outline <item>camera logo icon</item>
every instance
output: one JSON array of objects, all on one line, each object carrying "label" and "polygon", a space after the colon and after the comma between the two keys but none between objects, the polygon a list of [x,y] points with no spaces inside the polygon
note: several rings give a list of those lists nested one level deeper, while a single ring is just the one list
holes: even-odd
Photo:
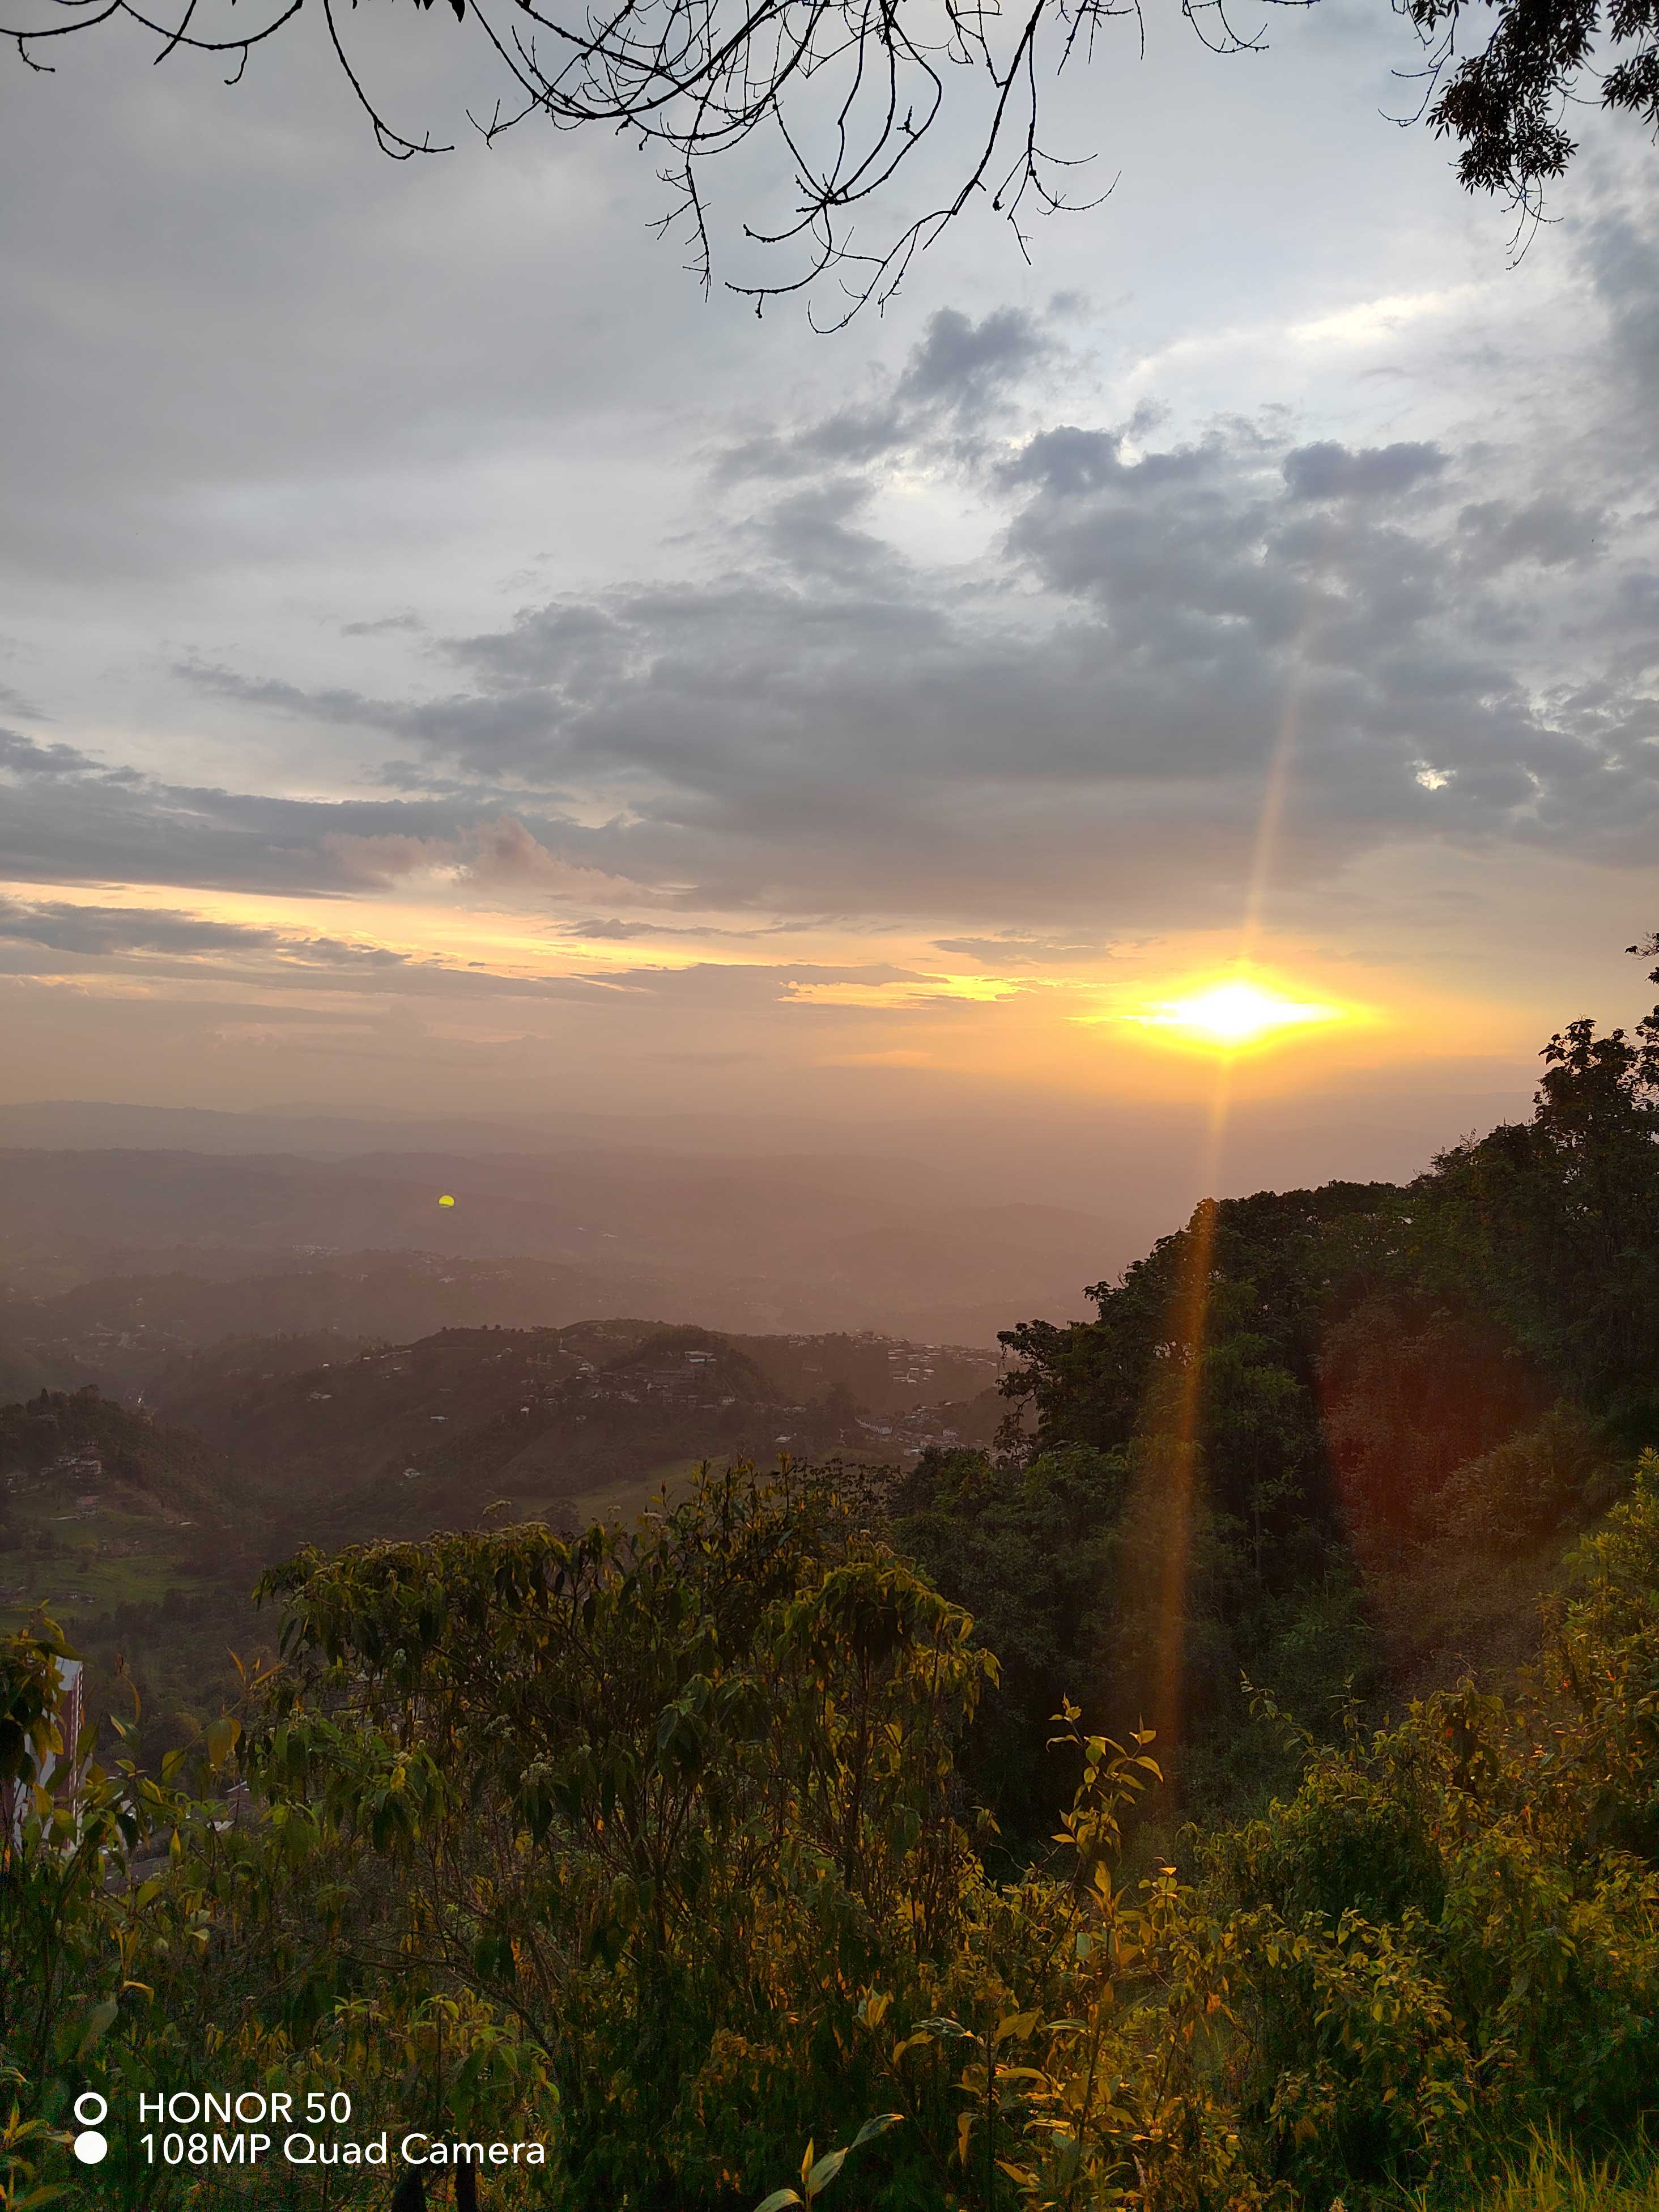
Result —
[{"label": "camera logo icon", "polygon": [[107,2100],[96,2092],[88,2091],[77,2097],[72,2110],[80,2131],[73,2137],[72,2148],[77,2160],[85,2165],[96,2165],[106,2156],[109,2146],[106,2136],[100,2130],[100,2124],[107,2118]]}]

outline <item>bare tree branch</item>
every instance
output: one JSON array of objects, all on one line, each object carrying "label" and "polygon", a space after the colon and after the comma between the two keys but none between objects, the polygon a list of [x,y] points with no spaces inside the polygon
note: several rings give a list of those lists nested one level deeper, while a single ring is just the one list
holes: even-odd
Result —
[{"label": "bare tree branch", "polygon": [[[467,117],[487,143],[537,116],[563,130],[601,123],[658,155],[672,200],[658,228],[684,231],[701,282],[714,280],[704,167],[763,132],[774,136],[787,161],[793,204],[787,221],[741,227],[780,266],[753,281],[726,280],[757,306],[835,280],[842,303],[829,327],[893,296],[915,257],[979,198],[1008,222],[1026,253],[1025,216],[1094,206],[1115,187],[1074,199],[1066,177],[1096,156],[1063,156],[1046,146],[1039,126],[1042,88],[1076,60],[1090,61],[1106,21],[1129,16],[1145,45],[1140,0],[1029,0],[1010,15],[996,0],[581,0],[550,13],[548,0],[448,0],[454,15],[485,41],[511,89],[483,122]],[[1659,0],[1392,0],[1424,44],[1423,96],[1415,118],[1459,144],[1458,174],[1467,187],[1507,196],[1524,221],[1538,218],[1544,185],[1562,173],[1576,149],[1561,118],[1601,48],[1622,49],[1600,82],[1602,104],[1635,113],[1659,134]],[[157,64],[180,50],[237,55],[237,83],[252,52],[301,17],[307,0],[285,0],[259,27],[221,37],[204,33],[194,0],[171,23],[153,19],[139,0],[40,0],[53,13],[36,24],[0,24],[32,70],[52,73],[35,47],[126,17],[160,40]],[[900,196],[941,118],[972,118],[967,158],[945,195],[884,240],[866,244],[857,222]],[[399,161],[452,149],[397,131],[380,111],[343,37],[337,0],[314,0],[327,43],[382,151]],[[1223,55],[1261,49],[1264,32],[1237,28],[1225,0],[1182,0],[1182,13],[1206,48]],[[1458,40],[1475,8],[1489,31],[1476,52],[1460,54]],[[1263,0],[1263,5],[1309,6],[1316,0]]]}]

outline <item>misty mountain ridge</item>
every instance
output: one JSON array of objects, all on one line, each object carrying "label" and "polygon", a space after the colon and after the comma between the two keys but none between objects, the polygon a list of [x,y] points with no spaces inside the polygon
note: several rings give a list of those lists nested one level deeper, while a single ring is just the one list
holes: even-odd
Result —
[{"label": "misty mountain ridge", "polygon": [[220,1157],[281,1156],[334,1163],[380,1157],[538,1160],[598,1153],[669,1162],[796,1167],[822,1176],[848,1170],[895,1198],[972,1205],[994,1188],[1048,1204],[1109,1214],[1128,1259],[1201,1196],[1197,1180],[1221,1195],[1358,1176],[1400,1180],[1464,1133],[1523,1112],[1531,1085],[1529,1069],[1486,1057],[1439,1063],[1440,1081],[1428,1092],[1406,1069],[1385,1063],[1291,1091],[1235,1090],[1218,1156],[1213,1151],[1206,1098],[1146,1100],[1104,1087],[1098,1096],[1048,1101],[1039,1112],[999,1092],[920,1090],[867,1119],[734,1106],[720,1112],[543,1109],[532,1115],[343,1111],[331,1101],[255,1110],[86,1100],[0,1103],[0,1147],[46,1151],[186,1151]]},{"label": "misty mountain ridge", "polygon": [[1073,1210],[1006,1200],[968,1203],[909,1163],[827,1159],[695,1160],[598,1151],[554,1157],[376,1153],[348,1163],[179,1152],[0,1151],[0,1203],[9,1228],[4,1278],[14,1297],[3,1334],[28,1334],[16,1302],[74,1290],[101,1277],[383,1275],[386,1255],[421,1255],[408,1264],[428,1278],[509,1262],[519,1274],[496,1279],[485,1310],[426,1306],[381,1320],[320,1289],[313,1302],[290,1297],[281,1319],[227,1322],[259,1332],[344,1325],[362,1334],[405,1334],[465,1320],[553,1325],[591,1315],[654,1312],[740,1330],[882,1328],[930,1339],[990,1342],[1012,1313],[1079,1310],[1081,1285],[1116,1263],[1126,1239],[1103,1219]]}]

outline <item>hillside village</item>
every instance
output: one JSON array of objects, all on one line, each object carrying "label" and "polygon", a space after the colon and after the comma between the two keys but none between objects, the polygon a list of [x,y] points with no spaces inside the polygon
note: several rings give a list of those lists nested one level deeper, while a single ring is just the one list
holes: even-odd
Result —
[{"label": "hillside village", "polygon": [[[679,1485],[711,1453],[771,1461],[830,1455],[902,1467],[929,1449],[988,1442],[1006,1408],[995,1395],[999,1358],[980,1349],[890,1340],[873,1334],[746,1338],[619,1319],[544,1329],[456,1328],[405,1343],[356,1347],[330,1338],[243,1340],[166,1350],[122,1395],[88,1382],[0,1409],[0,1629],[46,1603],[112,1659],[118,1640],[145,1639],[144,1607],[230,1607],[246,1627],[246,1593],[259,1565],[305,1540],[349,1541],[472,1522],[499,1499],[560,1527],[638,1510],[657,1484]],[[299,1350],[324,1354],[295,1366]]]}]

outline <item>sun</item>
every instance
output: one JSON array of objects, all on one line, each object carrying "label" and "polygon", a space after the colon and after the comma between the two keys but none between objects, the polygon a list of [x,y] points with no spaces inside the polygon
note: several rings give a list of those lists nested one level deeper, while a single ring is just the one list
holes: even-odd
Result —
[{"label": "sun", "polygon": [[1226,1048],[1239,1048],[1269,1041],[1279,1031],[1341,1019],[1340,1011],[1333,1006],[1292,1000],[1246,980],[1237,978],[1217,982],[1190,996],[1154,1002],[1148,1011],[1122,1017],[1142,1026],[1173,1031],[1188,1039]]}]

